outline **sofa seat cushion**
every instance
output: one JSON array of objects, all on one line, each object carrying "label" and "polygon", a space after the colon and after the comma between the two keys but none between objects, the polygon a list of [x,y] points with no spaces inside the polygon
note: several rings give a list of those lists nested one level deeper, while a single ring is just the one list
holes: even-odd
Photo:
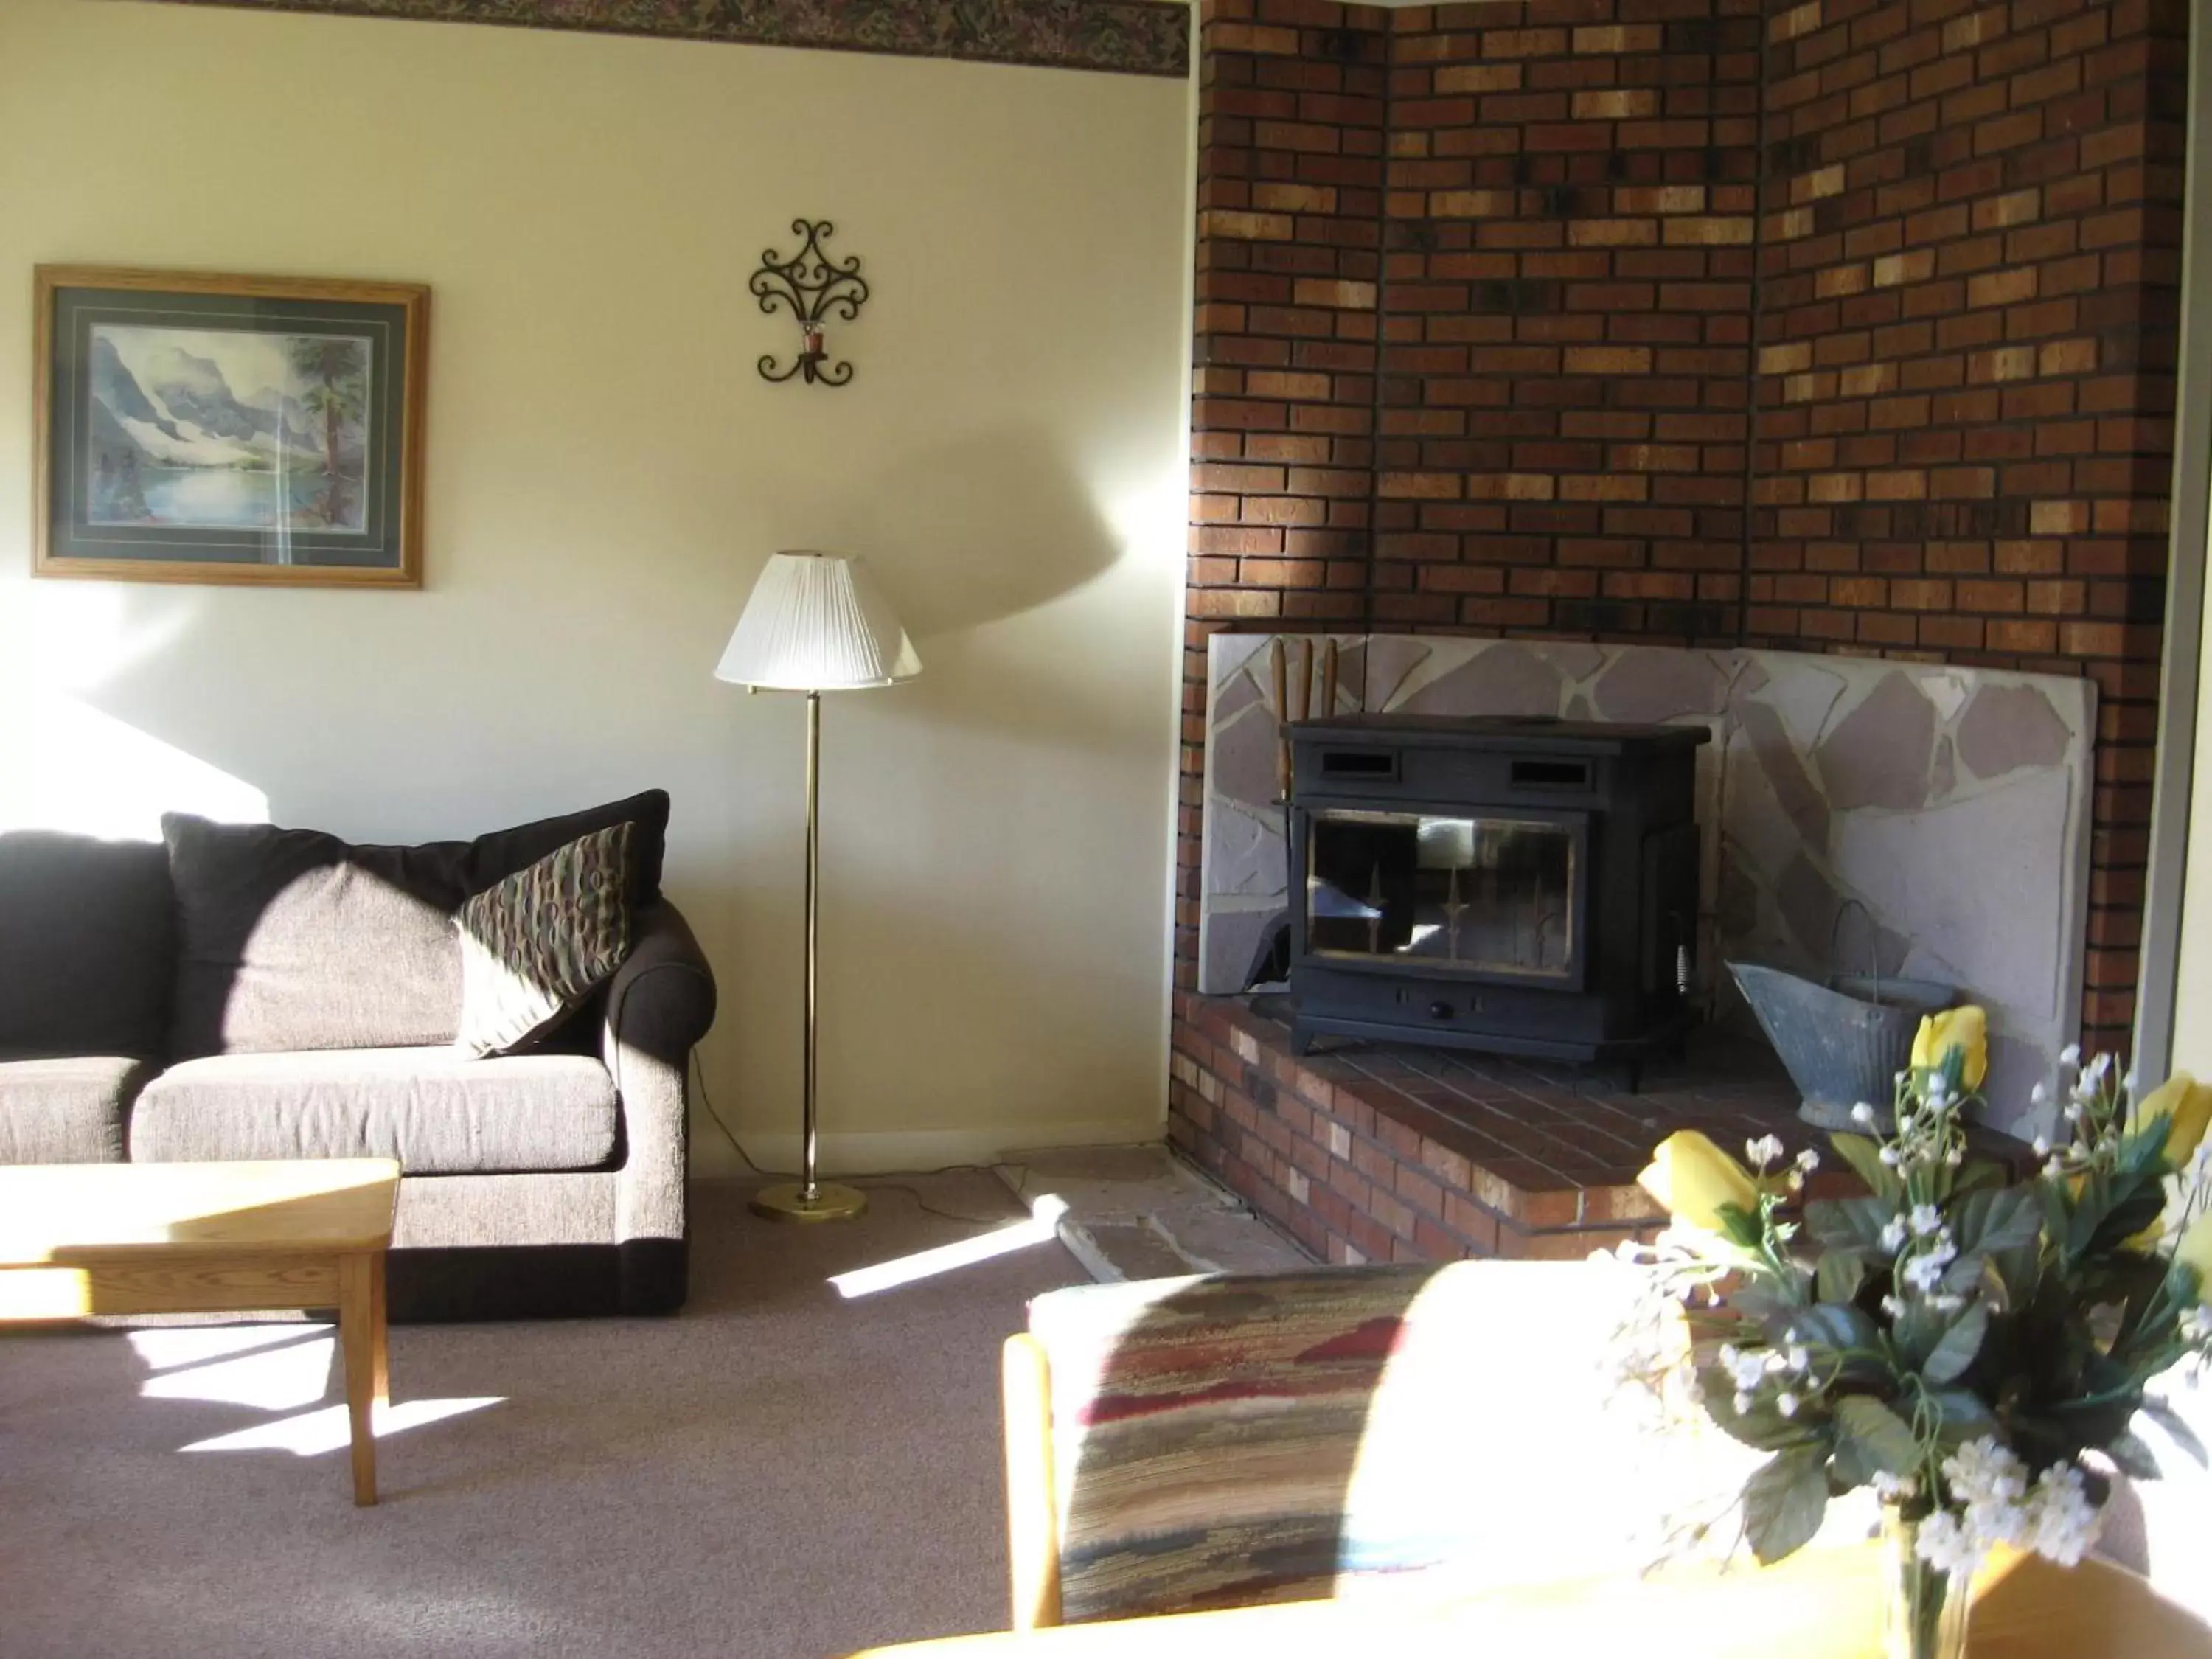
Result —
[{"label": "sofa seat cushion", "polygon": [[145,1087],[131,1115],[129,1144],[134,1162],[378,1156],[394,1158],[409,1175],[580,1170],[605,1165],[616,1152],[617,1126],[616,1091],[607,1068],[596,1057],[558,1053],[473,1060],[445,1047],[292,1052],[210,1056],[173,1066]]},{"label": "sofa seat cushion", "polygon": [[0,1054],[0,1164],[119,1162],[124,1158],[125,1123],[133,1099],[155,1067],[143,1060],[125,1056],[9,1057]]}]

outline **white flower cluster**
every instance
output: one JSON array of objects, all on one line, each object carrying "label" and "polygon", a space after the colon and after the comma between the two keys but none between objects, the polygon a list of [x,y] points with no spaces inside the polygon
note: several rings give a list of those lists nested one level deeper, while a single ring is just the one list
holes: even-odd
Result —
[{"label": "white flower cluster", "polygon": [[[1763,1176],[1785,1156],[1785,1147],[1778,1137],[1770,1133],[1745,1142],[1747,1163]],[[1787,1182],[1792,1191],[1802,1191],[1807,1176],[1819,1166],[1820,1159],[1817,1152],[1809,1148],[1801,1152],[1789,1164]]]},{"label": "white flower cluster", "polygon": [[2065,1566],[2078,1564],[2094,1537],[2102,1512],[2089,1500],[2081,1472],[2069,1464],[2053,1464],[2031,1481],[2027,1467],[2015,1454],[1986,1436],[1960,1447],[1941,1465],[1954,1507],[1938,1510],[1920,1522],[1916,1546],[1918,1555],[1940,1570],[1953,1573],[1971,1571],[1989,1550],[2002,1544],[2031,1550]]},{"label": "white flower cluster", "polygon": [[[1957,1118],[1966,1100],[1952,1089],[1941,1071],[1898,1073],[1893,1137],[1880,1146],[1877,1157],[1886,1166],[1908,1177],[1916,1171],[1959,1167],[1964,1159],[1964,1137]],[[1869,1106],[1863,1117],[1855,1108],[1854,1118],[1870,1127],[1875,1116]]]},{"label": "white flower cluster", "polygon": [[1933,1292],[1958,1252],[1948,1231],[1940,1227],[1923,1240],[1917,1252],[1904,1261],[1899,1270],[1903,1279],[1924,1297]]},{"label": "white flower cluster", "polygon": [[[2132,1071],[2115,1079],[2116,1059],[2109,1053],[2099,1054],[2084,1064],[2078,1045],[2070,1045],[2060,1053],[2061,1071],[2074,1073],[2062,1114],[2065,1127],[2064,1144],[2057,1146],[2039,1134],[2032,1144],[2046,1178],[2058,1180],[2079,1172],[2118,1147],[2137,1081]],[[2032,1102],[2039,1106],[2049,1098],[2049,1092],[2039,1083],[2032,1092]]]},{"label": "white flower cluster", "polygon": [[1740,1416],[1750,1411],[1756,1402],[1756,1393],[1771,1377],[1782,1382],[1772,1403],[1783,1417],[1795,1416],[1808,1392],[1817,1392],[1818,1382],[1803,1381],[1810,1367],[1810,1356],[1805,1346],[1794,1343],[1785,1349],[1741,1350],[1732,1345],[1723,1345],[1717,1352],[1718,1363],[1735,1385],[1734,1410]]}]

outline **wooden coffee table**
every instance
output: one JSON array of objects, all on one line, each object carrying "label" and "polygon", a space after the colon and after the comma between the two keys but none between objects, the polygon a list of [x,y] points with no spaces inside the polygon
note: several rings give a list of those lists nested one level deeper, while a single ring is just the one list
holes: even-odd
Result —
[{"label": "wooden coffee table", "polygon": [[398,1164],[388,1158],[262,1162],[0,1166],[0,1322],[68,1319],[90,1315],[338,1309],[356,1504],[376,1503],[373,1413],[388,1401],[385,1263],[394,1221]]}]

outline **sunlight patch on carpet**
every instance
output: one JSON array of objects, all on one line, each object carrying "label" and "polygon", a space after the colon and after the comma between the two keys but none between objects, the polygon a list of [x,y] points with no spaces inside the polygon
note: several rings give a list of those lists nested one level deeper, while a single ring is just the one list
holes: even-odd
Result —
[{"label": "sunlight patch on carpet", "polygon": [[1045,1194],[1032,1201],[1030,1218],[976,1237],[833,1276],[828,1280],[845,1299],[854,1299],[974,1265],[1056,1239],[1058,1224],[1068,1206],[1058,1195]]},{"label": "sunlight patch on carpet", "polygon": [[[342,1403],[187,1444],[179,1449],[185,1452],[278,1449],[307,1457],[344,1449],[351,1443],[347,1409]],[[504,1396],[414,1401],[389,1406],[376,1412],[373,1425],[374,1437],[381,1440],[413,1428],[504,1403]]]},{"label": "sunlight patch on carpet", "polygon": [[334,1328],[327,1323],[287,1322],[283,1323],[147,1328],[128,1332],[127,1342],[149,1371],[161,1372],[310,1337],[327,1335]]},{"label": "sunlight patch on carpet", "polygon": [[141,1398],[198,1401],[249,1407],[270,1411],[295,1411],[321,1401],[328,1390],[337,1346],[335,1337],[326,1336],[155,1375],[141,1386]]}]

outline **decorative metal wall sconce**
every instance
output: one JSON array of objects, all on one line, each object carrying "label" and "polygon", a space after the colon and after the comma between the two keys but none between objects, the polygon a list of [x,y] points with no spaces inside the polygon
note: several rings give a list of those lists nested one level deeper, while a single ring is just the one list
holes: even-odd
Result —
[{"label": "decorative metal wall sconce", "polygon": [[854,321],[871,293],[867,283],[859,274],[860,257],[835,260],[823,252],[821,242],[835,233],[831,221],[810,222],[803,218],[793,221],[792,229],[804,239],[802,246],[789,261],[780,260],[773,248],[764,250],[762,266],[750,276],[748,285],[764,313],[773,314],[780,303],[792,312],[801,329],[801,349],[790,366],[779,371],[773,353],[760,356],[757,367],[763,378],[777,384],[802,375],[806,383],[842,386],[853,378],[854,365],[842,361],[830,367],[823,344],[823,319],[831,315]]}]

